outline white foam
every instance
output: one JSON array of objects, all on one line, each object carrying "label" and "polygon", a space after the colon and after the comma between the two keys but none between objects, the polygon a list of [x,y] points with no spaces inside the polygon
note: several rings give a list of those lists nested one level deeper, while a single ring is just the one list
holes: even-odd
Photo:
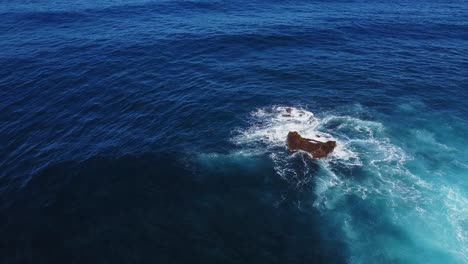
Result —
[{"label": "white foam", "polygon": [[[246,148],[250,148],[269,155],[274,164],[274,168],[279,176],[300,186],[314,178],[317,183],[315,192],[319,198],[316,202],[316,206],[321,206],[326,202],[328,207],[335,198],[331,198],[328,190],[334,191],[338,190],[343,194],[352,194],[365,200],[370,194],[388,198],[390,207],[396,204],[395,200],[401,200],[421,202],[422,196],[417,188],[431,189],[430,184],[408,171],[404,165],[406,161],[412,159],[401,148],[393,144],[385,135],[384,125],[375,121],[365,120],[346,115],[328,115],[322,118],[317,117],[311,112],[302,108],[281,106],[274,107],[257,109],[251,113],[251,126],[244,130],[240,130],[237,136],[232,140],[237,144]],[[296,131],[305,137],[320,141],[334,140],[338,145],[329,157],[316,161],[321,169],[321,173],[311,175],[309,166],[301,153],[290,154],[287,150],[286,140],[287,134],[291,131]],[[347,175],[338,175],[334,169],[335,165],[352,169],[359,168],[371,176],[364,182],[355,181]],[[297,163],[298,156],[303,159],[302,164]]]},{"label": "white foam", "polygon": [[[416,238],[422,233],[439,230],[441,242],[435,241],[437,248],[446,245],[464,260],[468,261],[468,213],[466,207],[468,201],[462,192],[451,187],[444,187],[429,183],[408,169],[406,163],[413,159],[400,147],[392,143],[386,135],[384,124],[374,121],[364,120],[348,115],[327,115],[320,118],[309,111],[299,107],[273,106],[275,107],[258,109],[250,114],[250,127],[239,131],[232,140],[242,148],[254,150],[258,153],[268,154],[274,164],[274,168],[279,176],[301,188],[306,182],[315,181],[314,191],[317,197],[313,205],[323,212],[340,217],[349,210],[341,207],[346,196],[351,195],[366,200],[383,202],[383,210],[387,210],[395,223],[412,226]],[[311,174],[310,161],[301,153],[290,154],[287,149],[286,138],[289,131],[296,131],[305,137],[320,141],[334,140],[338,145],[329,157],[314,161],[320,169]],[[415,139],[433,147],[442,148],[446,150],[451,148],[438,142],[430,132],[417,130],[412,133]],[[343,223],[343,229],[350,239],[359,235],[359,229],[353,230],[353,217],[350,213]],[[466,168],[466,162],[456,160],[452,162],[459,168]],[[358,171],[358,175],[339,171],[342,167]],[[434,208],[444,208],[444,210],[434,210]],[[458,244],[453,242],[453,237]]]},{"label": "white foam", "polygon": [[251,113],[252,121],[252,126],[245,130],[241,131],[239,135],[233,141],[240,145],[251,145],[263,143],[263,147],[270,151],[274,148],[281,148],[286,149],[286,140],[287,134],[291,131],[296,131],[304,137],[323,142],[331,140],[337,141],[337,146],[330,159],[336,159],[352,161],[359,165],[359,161],[356,161],[357,155],[347,148],[347,142],[335,137],[328,133],[326,129],[322,129],[323,122],[320,118],[315,117],[313,113],[304,109],[300,108],[278,106],[268,109],[259,109]]},{"label": "white foam", "polygon": [[251,126],[244,130],[239,131],[239,134],[233,140],[236,144],[244,146],[255,147],[261,149],[265,152],[276,153],[287,150],[286,141],[287,134],[291,131],[296,131],[304,137],[323,142],[330,140],[336,141],[337,145],[334,151],[328,158],[324,159],[326,162],[337,163],[347,166],[363,166],[362,158],[370,148],[374,158],[373,163],[391,161],[404,162],[407,158],[403,151],[390,143],[386,138],[379,138],[379,136],[384,130],[383,124],[377,122],[359,119],[351,116],[343,116],[333,115],[327,116],[322,119],[317,117],[311,112],[302,108],[279,106],[258,109],[251,113]]}]

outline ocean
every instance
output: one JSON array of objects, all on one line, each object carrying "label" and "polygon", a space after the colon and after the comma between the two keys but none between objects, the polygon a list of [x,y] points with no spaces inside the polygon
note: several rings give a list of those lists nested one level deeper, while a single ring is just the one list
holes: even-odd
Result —
[{"label": "ocean", "polygon": [[[468,263],[468,1],[464,0],[363,1],[355,0],[284,1],[156,0],[2,0],[0,12],[0,263],[417,263],[454,264]],[[290,130],[305,136],[337,141],[337,147],[327,158],[315,160],[302,152],[289,153],[285,138]]]}]

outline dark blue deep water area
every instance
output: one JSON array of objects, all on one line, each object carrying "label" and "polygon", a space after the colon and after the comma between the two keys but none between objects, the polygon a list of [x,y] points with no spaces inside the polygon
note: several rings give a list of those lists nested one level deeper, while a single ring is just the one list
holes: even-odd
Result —
[{"label": "dark blue deep water area", "polygon": [[[350,263],[405,263],[468,264],[468,0],[371,0],[290,1],[146,0],[0,0],[0,263]],[[305,152],[289,152],[285,138],[290,130],[317,141],[336,141],[336,149],[326,158],[314,159]]]}]

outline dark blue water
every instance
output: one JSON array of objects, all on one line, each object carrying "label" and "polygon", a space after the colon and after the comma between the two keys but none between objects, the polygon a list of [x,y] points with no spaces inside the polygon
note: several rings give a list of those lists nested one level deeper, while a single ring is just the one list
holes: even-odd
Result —
[{"label": "dark blue water", "polygon": [[[59,0],[3,0],[0,5],[0,263],[436,263],[468,263],[468,36],[468,1],[235,1],[83,0],[74,2]],[[306,136],[336,139],[338,146],[332,156],[322,160],[312,160],[303,154],[288,154],[284,138],[292,129]],[[283,116],[287,108],[293,109],[290,117]]]}]

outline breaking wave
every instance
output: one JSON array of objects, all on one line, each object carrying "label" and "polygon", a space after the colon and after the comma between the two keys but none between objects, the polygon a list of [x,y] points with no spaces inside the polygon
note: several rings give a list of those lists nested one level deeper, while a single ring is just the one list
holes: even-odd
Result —
[{"label": "breaking wave", "polygon": [[[293,185],[300,191],[312,181],[315,195],[313,204],[324,216],[335,222],[340,222],[343,234],[352,254],[351,263],[391,262],[395,258],[405,262],[420,262],[437,263],[448,259],[456,264],[468,261],[466,205],[467,201],[462,192],[451,186],[441,185],[408,168],[407,163],[417,161],[402,148],[393,143],[383,123],[341,114],[330,114],[318,117],[308,110],[299,107],[275,106],[274,107],[257,109],[250,114],[248,127],[238,131],[232,140],[246,152],[268,155],[274,164],[274,169],[279,176]],[[286,137],[289,131],[296,131],[305,137],[320,141],[334,140],[338,143],[335,151],[326,158],[318,160],[309,159],[305,153],[288,153],[286,142]],[[395,256],[402,246],[407,247],[412,254]],[[427,254],[413,254],[422,249],[429,249]],[[388,232],[389,226],[399,231]],[[374,232],[376,236],[369,236],[369,232]],[[368,218],[363,217],[363,211]],[[420,133],[414,135],[421,137]]]},{"label": "breaking wave", "polygon": [[302,157],[303,153],[290,154],[287,150],[286,137],[289,131],[296,131],[304,137],[324,142],[330,140],[337,141],[337,146],[330,156],[317,161],[322,165],[323,169],[330,170],[330,173],[335,174],[332,170],[332,165],[351,169],[368,165],[378,167],[387,164],[392,166],[397,165],[395,169],[401,171],[401,166],[409,157],[402,149],[392,144],[389,139],[384,136],[384,128],[381,123],[373,121],[359,119],[351,116],[341,115],[329,115],[321,118],[316,116],[311,112],[302,108],[279,106],[268,108],[261,108],[251,113],[250,126],[246,129],[242,130],[234,137],[233,141],[244,148],[251,148],[251,152],[261,152],[269,154],[276,166],[279,176],[285,176],[287,172],[298,173],[287,166],[290,161]]}]

